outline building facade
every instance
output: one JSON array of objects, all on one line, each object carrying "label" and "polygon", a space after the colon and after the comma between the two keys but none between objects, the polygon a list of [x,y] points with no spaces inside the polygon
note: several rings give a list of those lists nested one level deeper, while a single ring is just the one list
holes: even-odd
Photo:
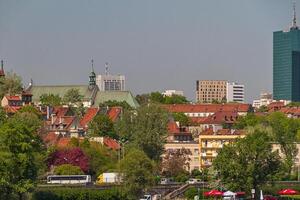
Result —
[{"label": "building facade", "polygon": [[98,75],[96,79],[96,82],[98,86],[100,91],[125,91],[125,76],[123,75],[111,75],[108,74],[104,75]]},{"label": "building facade", "polygon": [[227,102],[236,102],[243,103],[244,101],[244,85],[233,82],[232,83],[228,82],[226,88],[226,98]]},{"label": "building facade", "polygon": [[226,98],[226,93],[227,81],[223,80],[197,80],[196,83],[196,98],[197,102],[202,103],[211,103],[215,100],[220,102],[225,100]]},{"label": "building facade", "polygon": [[165,90],[162,94],[162,95],[167,96],[178,95],[183,96],[184,95],[183,91],[179,90]]},{"label": "building facade", "polygon": [[283,100],[300,101],[300,31],[296,23],[295,11],[294,14],[293,24],[288,30],[284,31],[277,31],[273,33],[273,90],[274,100]]}]

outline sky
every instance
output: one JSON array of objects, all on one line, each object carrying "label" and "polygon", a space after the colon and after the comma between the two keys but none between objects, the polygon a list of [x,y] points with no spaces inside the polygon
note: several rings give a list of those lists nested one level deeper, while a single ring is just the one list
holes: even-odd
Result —
[{"label": "sky", "polygon": [[[110,66],[109,73],[114,74],[122,74],[126,76],[126,89],[138,94],[169,89],[183,90],[188,99],[195,101],[195,94],[196,80],[208,79],[234,81],[245,85],[246,101],[250,103],[263,91],[272,92],[272,35],[274,31],[285,29],[291,25],[292,17],[292,0],[158,0],[28,0],[24,1],[16,0],[0,0],[0,59],[4,60],[6,71],[13,71],[22,77],[24,84],[28,84],[32,78],[35,85],[88,84],[88,76],[91,70],[91,59],[93,59],[96,74],[103,74],[105,70],[104,63],[108,62]],[[297,0],[297,12],[300,26],[300,0]]]}]

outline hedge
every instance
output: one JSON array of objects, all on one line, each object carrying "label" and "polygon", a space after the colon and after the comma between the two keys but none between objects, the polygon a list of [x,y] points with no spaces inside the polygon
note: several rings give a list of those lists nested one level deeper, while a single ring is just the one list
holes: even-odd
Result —
[{"label": "hedge", "polygon": [[128,200],[127,196],[116,189],[111,189],[101,190],[97,189],[81,188],[39,188],[34,191],[32,195],[32,200]]}]

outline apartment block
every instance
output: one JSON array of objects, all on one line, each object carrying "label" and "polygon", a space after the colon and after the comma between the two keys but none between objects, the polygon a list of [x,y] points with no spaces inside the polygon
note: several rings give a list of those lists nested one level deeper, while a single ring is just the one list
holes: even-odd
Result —
[{"label": "apartment block", "polygon": [[226,95],[227,81],[223,80],[197,80],[196,83],[196,98],[197,102],[202,103],[211,103],[215,100],[220,102],[226,100]]}]

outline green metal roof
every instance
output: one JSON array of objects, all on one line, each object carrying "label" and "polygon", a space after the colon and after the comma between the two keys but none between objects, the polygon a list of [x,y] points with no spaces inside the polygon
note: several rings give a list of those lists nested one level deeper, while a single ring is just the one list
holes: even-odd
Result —
[{"label": "green metal roof", "polygon": [[61,97],[63,97],[69,89],[78,89],[80,94],[84,96],[82,97],[86,100],[87,99],[91,99],[92,97],[93,89],[90,89],[88,85],[60,85],[42,86],[37,86],[33,85],[28,91],[32,93],[33,97],[32,98],[33,102],[39,102],[40,96],[43,94],[51,94],[58,95]]},{"label": "green metal roof", "polygon": [[110,100],[113,101],[120,101],[118,102],[126,101],[131,107],[136,108],[140,106],[133,96],[130,91],[98,91],[96,96],[94,105],[97,106],[101,103],[103,103]]}]

